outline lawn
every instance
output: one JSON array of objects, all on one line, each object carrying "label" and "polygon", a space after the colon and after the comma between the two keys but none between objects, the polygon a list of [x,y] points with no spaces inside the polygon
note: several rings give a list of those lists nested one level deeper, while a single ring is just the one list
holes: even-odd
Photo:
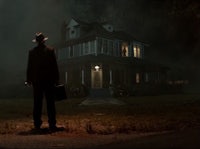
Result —
[{"label": "lawn", "polygon": [[[85,99],[70,99],[62,101],[56,103],[57,111],[57,118],[58,124],[65,127],[67,133],[76,133],[105,134],[120,133],[143,132],[168,131],[184,129],[186,128],[200,126],[200,94],[184,94],[182,95],[170,95],[148,96],[130,97],[122,98],[118,98],[126,103],[125,105],[106,105],[84,106],[78,105]],[[32,99],[0,99],[0,134],[15,133],[24,130],[29,130],[33,127],[32,116]],[[44,127],[48,126],[47,123],[46,110],[44,105],[43,114]]]}]

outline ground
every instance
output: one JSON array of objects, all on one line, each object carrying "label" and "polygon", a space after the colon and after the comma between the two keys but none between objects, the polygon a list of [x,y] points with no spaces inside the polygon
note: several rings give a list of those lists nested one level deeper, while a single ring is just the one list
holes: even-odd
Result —
[{"label": "ground", "polygon": [[185,94],[183,95],[168,95],[139,97],[129,97],[116,100],[111,99],[101,100],[95,99],[97,100],[71,99],[56,103],[58,126],[64,126],[66,131],[50,133],[46,131],[48,127],[46,110],[44,108],[42,128],[46,128],[40,134],[29,131],[33,128],[32,113],[32,100],[28,99],[0,99],[0,118],[0,149],[72,149],[141,149],[145,148],[168,149],[193,149],[200,148],[200,121],[199,117],[200,113],[200,94]]},{"label": "ground", "polygon": [[63,132],[59,132],[50,134],[35,135],[31,134],[14,134],[0,135],[0,149],[41,149],[108,149],[106,148],[113,149],[130,149],[134,148],[141,149],[148,149],[152,148],[161,149],[175,149],[179,148],[184,149],[196,149],[200,147],[200,140],[199,142],[200,134],[200,128],[192,128],[184,130],[172,132],[142,133],[120,134],[105,135],[73,134]]}]

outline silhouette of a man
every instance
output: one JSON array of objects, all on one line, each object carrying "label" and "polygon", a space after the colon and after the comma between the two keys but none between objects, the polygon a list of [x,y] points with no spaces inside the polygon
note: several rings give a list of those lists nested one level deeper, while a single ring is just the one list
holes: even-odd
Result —
[{"label": "silhouette of a man", "polygon": [[30,50],[29,53],[28,58],[27,75],[27,79],[26,84],[33,87],[34,104],[33,107],[33,115],[34,125],[35,129],[40,129],[42,124],[42,118],[41,120],[42,114],[43,98],[45,95],[46,101],[47,111],[48,117],[49,129],[53,131],[57,131],[59,129],[56,125],[56,113],[54,95],[54,88],[55,84],[57,84],[59,80],[59,74],[55,53],[54,48],[45,45],[45,42],[48,38],[44,36],[41,32],[37,33],[36,32],[35,38],[33,42],[37,43],[37,46]]}]

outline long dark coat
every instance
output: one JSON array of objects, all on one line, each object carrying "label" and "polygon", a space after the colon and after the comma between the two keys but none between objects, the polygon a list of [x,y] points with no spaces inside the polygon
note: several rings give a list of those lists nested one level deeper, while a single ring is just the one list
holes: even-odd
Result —
[{"label": "long dark coat", "polygon": [[41,82],[56,83],[58,82],[59,78],[59,73],[54,49],[49,47],[45,45],[39,45],[29,51],[28,59],[27,74],[27,81],[31,82],[33,85]]}]

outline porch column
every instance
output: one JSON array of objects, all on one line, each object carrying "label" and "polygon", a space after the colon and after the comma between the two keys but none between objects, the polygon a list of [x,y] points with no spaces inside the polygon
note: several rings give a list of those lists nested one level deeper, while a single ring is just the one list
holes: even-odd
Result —
[{"label": "porch column", "polygon": [[110,86],[112,83],[112,70],[109,71],[110,79]]},{"label": "porch column", "polygon": [[95,55],[96,57],[98,55],[97,51],[98,53],[97,48],[97,41],[98,37],[97,39],[96,37],[94,45],[95,47]]},{"label": "porch column", "polygon": [[81,70],[81,83],[84,84],[84,70]]},{"label": "porch column", "polygon": [[65,72],[65,81],[66,85],[68,81],[68,74],[69,73]]}]

